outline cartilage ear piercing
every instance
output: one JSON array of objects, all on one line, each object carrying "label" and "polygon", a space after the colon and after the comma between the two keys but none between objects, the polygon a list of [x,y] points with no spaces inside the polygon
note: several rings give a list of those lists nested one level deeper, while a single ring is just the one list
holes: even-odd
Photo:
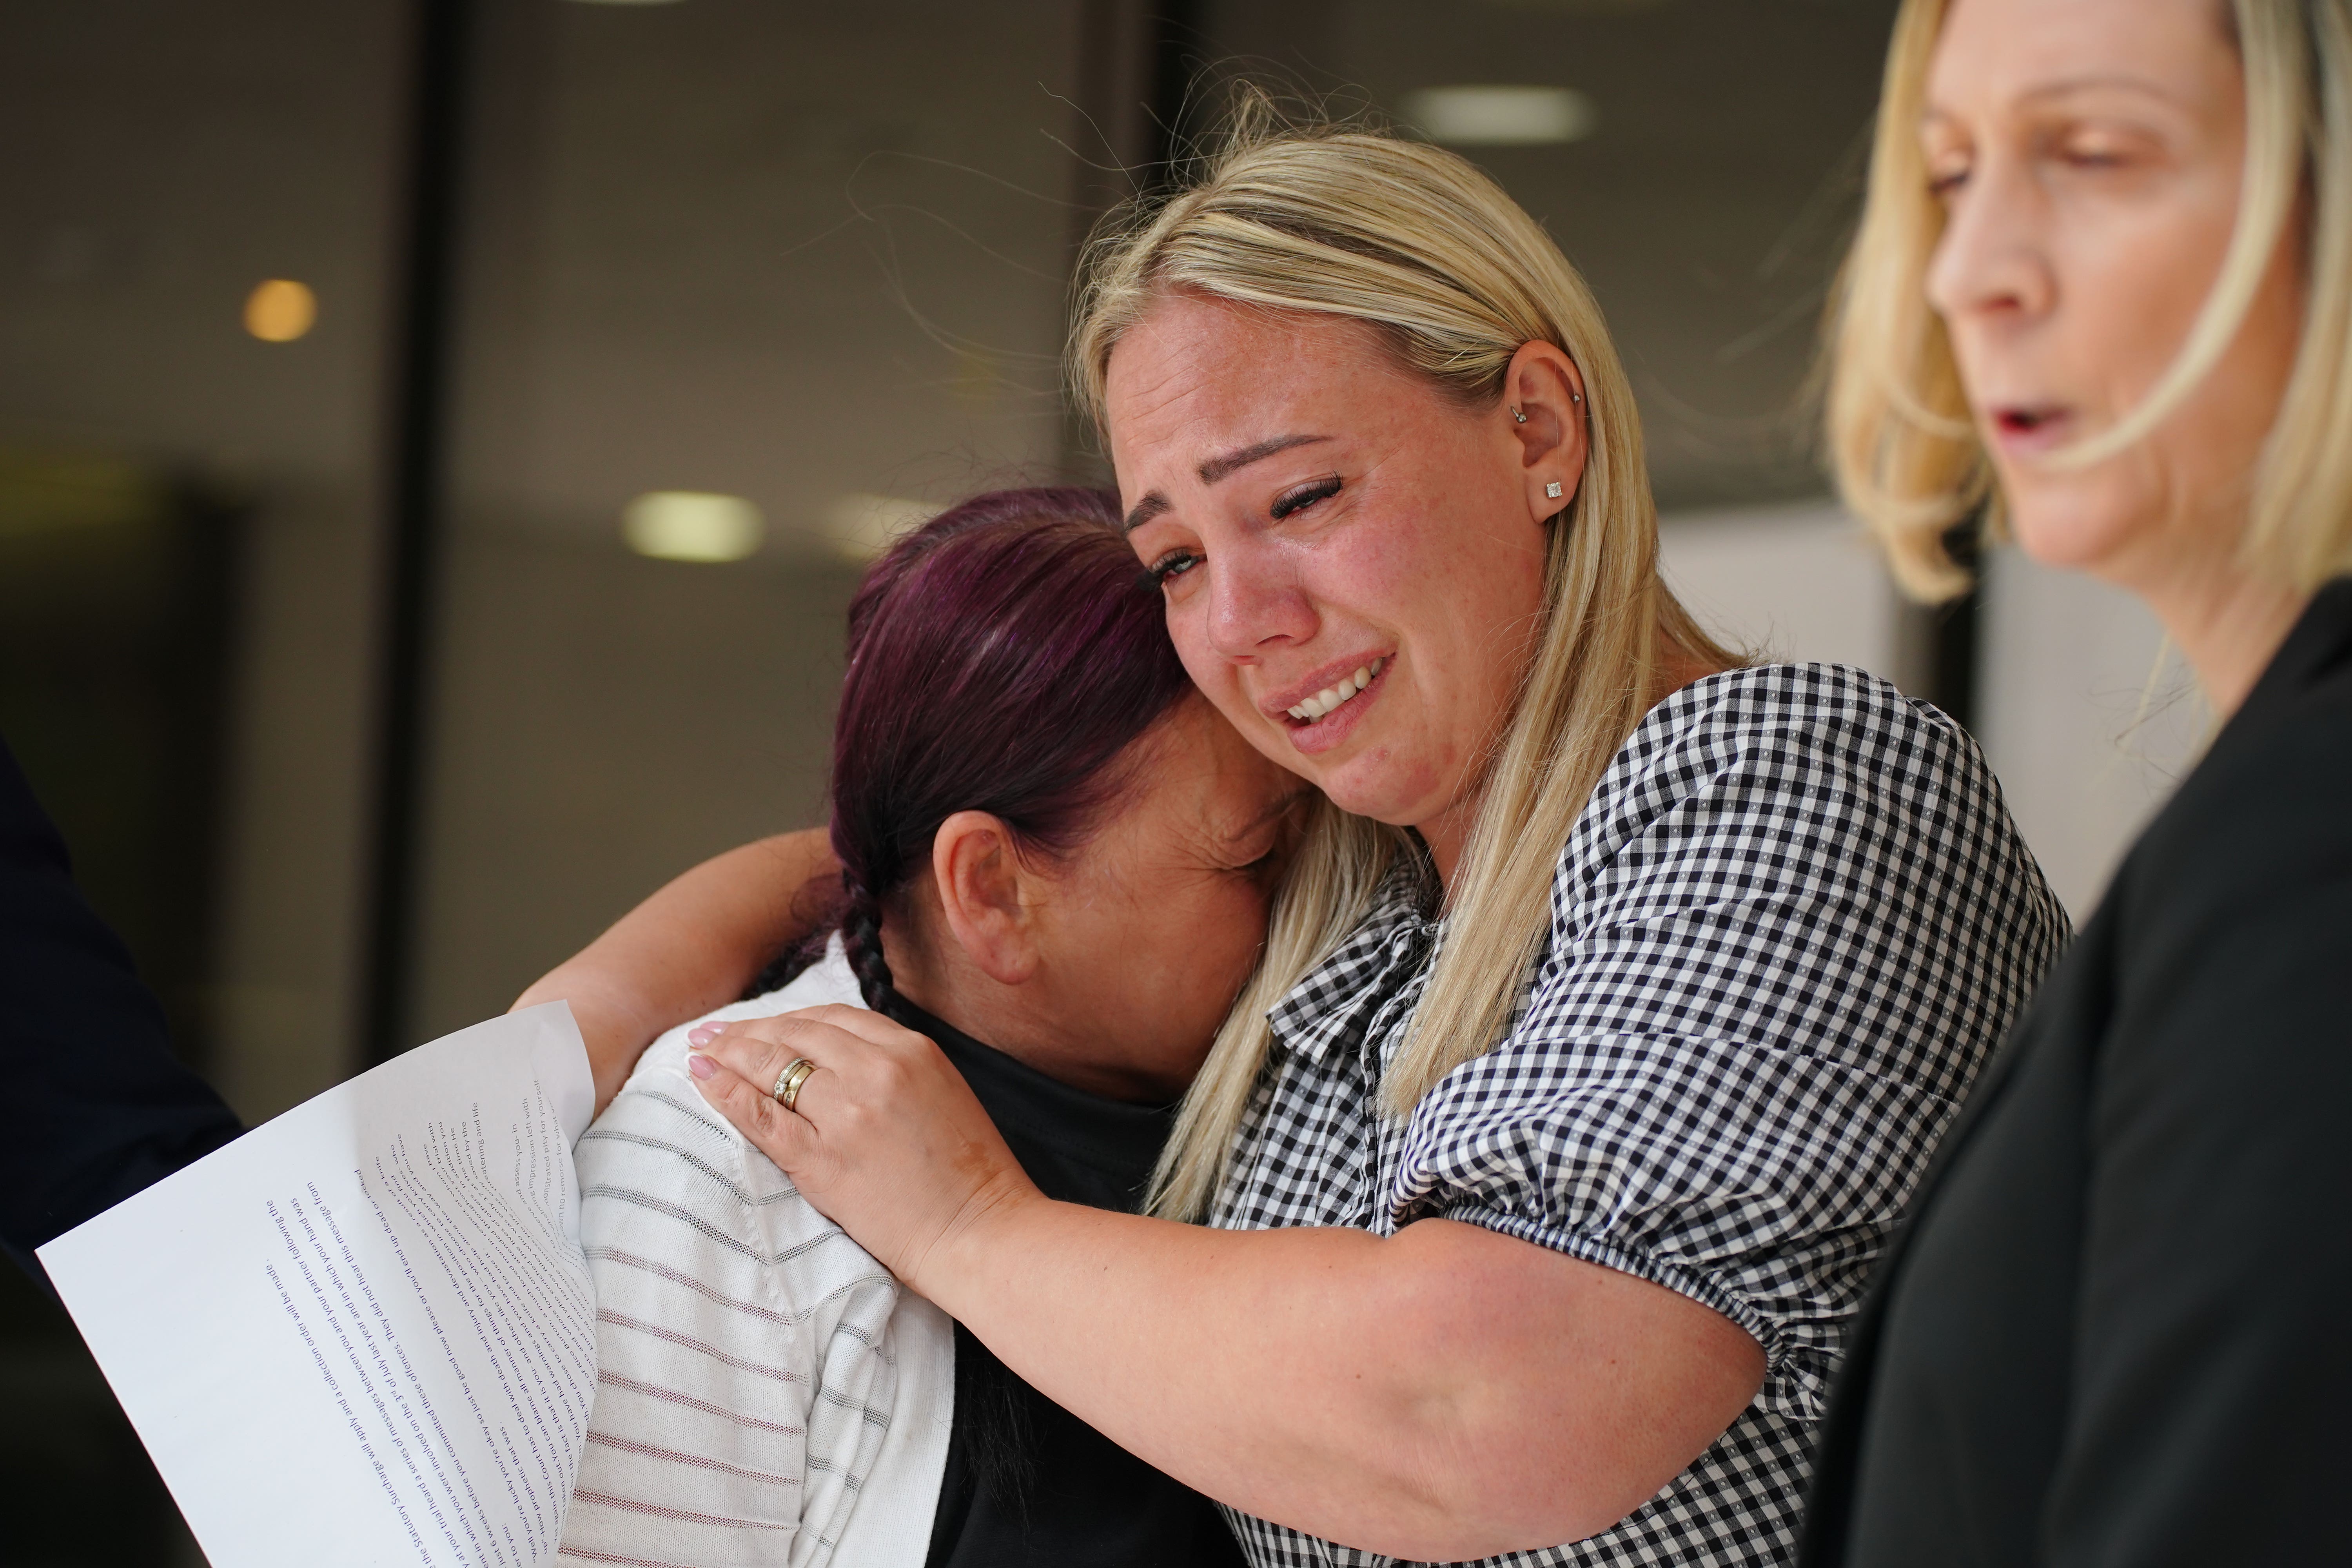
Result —
[{"label": "cartilage ear piercing", "polygon": [[1524,413],[1516,407],[1512,407],[1510,411],[1516,423],[1523,425],[1527,422],[1527,417]]},{"label": "cartilage ear piercing", "polygon": [[1560,481],[1555,480],[1547,482],[1546,489],[1546,494],[1549,499],[1559,499],[1562,494],[1562,485]]}]

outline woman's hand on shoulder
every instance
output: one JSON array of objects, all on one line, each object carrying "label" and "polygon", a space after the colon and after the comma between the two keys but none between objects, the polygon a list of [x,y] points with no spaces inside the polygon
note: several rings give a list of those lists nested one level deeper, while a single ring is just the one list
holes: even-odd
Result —
[{"label": "woman's hand on shoulder", "polygon": [[[706,1100],[793,1178],[800,1192],[901,1279],[920,1291],[924,1260],[1009,1206],[1042,1199],[961,1077],[931,1040],[863,1007],[830,1005],[696,1030],[688,1064]],[[815,1063],[788,1111],[772,1094],[786,1069],[800,1057]]]}]

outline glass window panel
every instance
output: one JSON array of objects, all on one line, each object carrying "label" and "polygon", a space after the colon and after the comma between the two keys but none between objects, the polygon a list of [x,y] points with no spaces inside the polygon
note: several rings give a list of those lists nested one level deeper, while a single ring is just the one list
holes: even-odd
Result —
[{"label": "glass window panel", "polygon": [[[476,135],[455,416],[459,445],[436,661],[414,1038],[478,1018],[691,860],[757,835],[817,820],[845,600],[872,532],[971,489],[1055,477],[1065,440],[1055,364],[1073,239],[1079,6],[1066,3],[812,7],[699,0],[678,5],[519,5],[492,7],[483,79],[499,83]],[[756,549],[730,563],[688,563],[634,554],[623,529],[632,500],[659,491],[740,498],[761,523]]]}]

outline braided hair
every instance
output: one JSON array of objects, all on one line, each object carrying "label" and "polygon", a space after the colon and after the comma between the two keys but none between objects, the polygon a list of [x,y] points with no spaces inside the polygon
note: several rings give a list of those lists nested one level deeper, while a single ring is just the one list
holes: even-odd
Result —
[{"label": "braided hair", "polygon": [[889,1013],[895,997],[892,978],[881,942],[882,902],[861,884],[853,872],[843,871],[844,900],[838,927],[849,963],[857,979],[862,998],[868,1007],[879,1013]]}]

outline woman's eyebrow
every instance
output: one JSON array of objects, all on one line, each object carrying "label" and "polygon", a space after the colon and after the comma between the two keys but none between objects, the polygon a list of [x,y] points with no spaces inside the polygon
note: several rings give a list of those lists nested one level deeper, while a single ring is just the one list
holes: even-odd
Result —
[{"label": "woman's eyebrow", "polygon": [[1238,470],[1266,458],[1297,447],[1323,442],[1331,438],[1326,436],[1299,434],[1276,437],[1202,461],[1196,471],[1203,484],[1213,485]]},{"label": "woman's eyebrow", "polygon": [[2121,89],[2161,99],[2178,100],[2178,93],[2162,82],[2148,78],[2123,72],[2092,74],[2064,79],[2031,87],[2016,94],[2021,100],[2033,100],[2062,96],[2099,89]]},{"label": "woman's eyebrow", "polygon": [[[2118,90],[2160,102],[2176,109],[2185,107],[2179,93],[2153,79],[2126,73],[2100,73],[2060,79],[2027,87],[2010,95],[2012,106],[2032,108],[2089,92]],[[1924,133],[1943,123],[1966,122],[1966,115],[1931,101],[1922,107],[1919,130]]]},{"label": "woman's eyebrow", "polygon": [[[2021,89],[2011,95],[2013,105],[2036,106],[2092,92],[2120,91],[2180,108],[2184,102],[2179,91],[2158,80],[2126,72],[2088,74],[2040,83]],[[1923,121],[1938,118],[1956,118],[1930,102],[1923,114]]]},{"label": "woman's eyebrow", "polygon": [[1123,526],[1123,531],[1130,532],[1171,509],[1171,503],[1162,492],[1151,491],[1141,498],[1127,515]]},{"label": "woman's eyebrow", "polygon": [[[1202,460],[1196,471],[1203,484],[1213,485],[1240,469],[1266,458],[1294,447],[1328,441],[1332,437],[1321,435],[1297,434],[1274,437]],[[1124,531],[1129,532],[1171,510],[1172,504],[1163,492],[1154,490],[1141,497],[1124,520]]]}]

